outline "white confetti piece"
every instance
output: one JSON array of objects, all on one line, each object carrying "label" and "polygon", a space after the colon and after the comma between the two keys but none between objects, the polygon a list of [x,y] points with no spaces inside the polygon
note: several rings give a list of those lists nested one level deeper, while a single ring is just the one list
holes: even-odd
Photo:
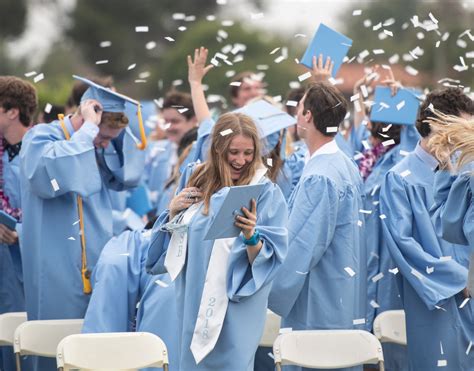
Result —
[{"label": "white confetti piece", "polygon": [[280,50],[281,47],[278,47],[274,49],[268,54],[272,55],[276,53],[276,52]]},{"label": "white confetti piece", "polygon": [[188,111],[190,109],[186,108],[180,108],[182,109],[178,109],[178,111],[181,115],[182,114]]},{"label": "white confetti piece", "polygon": [[187,29],[188,28],[184,26],[180,26],[179,28],[178,26],[178,30],[182,32],[186,31]]},{"label": "white confetti piece", "polygon": [[352,277],[356,274],[352,268],[350,267],[345,267],[344,269],[350,277]]},{"label": "white confetti piece", "polygon": [[290,327],[286,327],[284,328],[280,328],[279,333],[280,334],[288,333],[293,331],[294,330]]},{"label": "white confetti piece", "polygon": [[398,62],[400,58],[398,54],[395,54],[391,56],[388,60],[390,64],[394,64],[398,63]]},{"label": "white confetti piece", "polygon": [[470,298],[465,298],[459,307],[461,309],[469,302]]},{"label": "white confetti piece", "polygon": [[408,170],[406,170],[401,173],[400,174],[401,177],[405,177],[411,174],[411,171],[407,169]]},{"label": "white confetti piece", "polygon": [[273,61],[278,64],[282,62],[282,61],[286,59],[286,57],[282,56],[284,55],[278,57]]},{"label": "white confetti piece", "polygon": [[221,25],[225,27],[229,27],[233,26],[235,22],[232,20],[223,20],[221,23]]},{"label": "white confetti piece", "polygon": [[372,211],[370,210],[359,209],[359,212],[364,214],[368,214],[368,215],[372,214]]},{"label": "white confetti piece", "polygon": [[358,93],[356,94],[355,94],[350,97],[350,101],[352,102],[359,99],[360,95]]},{"label": "white confetti piece", "polygon": [[440,351],[441,355],[444,355],[444,352],[442,343],[440,340]]},{"label": "white confetti piece", "polygon": [[101,41],[103,42],[99,42],[101,43],[99,44],[101,48],[104,48],[109,47],[113,44],[112,43],[111,41]]},{"label": "white confetti piece", "polygon": [[438,360],[437,365],[437,367],[446,367],[447,365],[447,360]]},{"label": "white confetti piece", "polygon": [[135,32],[149,32],[149,27],[147,26],[136,26],[135,28]]},{"label": "white confetti piece", "polygon": [[405,100],[403,100],[397,104],[396,107],[398,111],[402,109],[405,105]]},{"label": "white confetti piece", "polygon": [[401,150],[399,151],[400,155],[405,156],[406,156],[410,153],[409,152],[404,150]]},{"label": "white confetti piece", "polygon": [[297,101],[292,100],[288,100],[286,103],[287,106],[296,107],[297,107],[298,103]]},{"label": "white confetti piece", "polygon": [[358,219],[357,224],[359,227],[362,227],[363,223],[360,219],[359,221]]},{"label": "white confetti piece", "polygon": [[164,38],[164,39],[170,42],[174,42],[176,40],[172,38],[173,37],[167,36],[165,37]]},{"label": "white confetti piece", "polygon": [[71,237],[68,238],[68,240],[75,241],[75,238],[71,236]]},{"label": "white confetti piece", "polygon": [[186,16],[184,13],[173,13],[172,16],[173,20],[184,20]]},{"label": "white confetti piece", "polygon": [[469,354],[473,344],[472,341],[470,341],[468,347],[466,351],[466,355],[467,355]]},{"label": "white confetti piece", "polygon": [[72,225],[74,226],[78,224],[79,222],[80,224],[80,220],[75,221]]},{"label": "white confetti piece", "polygon": [[297,274],[304,275],[306,275],[310,272],[306,272],[296,271]]},{"label": "white confetti piece", "polygon": [[353,321],[353,325],[360,325],[365,324],[366,321],[365,318],[362,318],[358,319],[354,319]]},{"label": "white confetti piece", "polygon": [[405,71],[409,74],[413,76],[416,76],[418,74],[418,70],[417,70],[411,66],[409,65],[405,67]]},{"label": "white confetti piece", "polygon": [[377,308],[381,307],[380,306],[376,301],[372,300],[371,299],[370,304],[371,306],[376,309]]},{"label": "white confetti piece", "polygon": [[382,24],[380,21],[379,23],[373,26],[372,29],[375,31],[380,30],[378,29],[382,28]]},{"label": "white confetti piece", "polygon": [[370,145],[367,140],[363,140],[362,143],[363,147],[367,150],[371,149],[370,148]]},{"label": "white confetti piece", "polygon": [[385,29],[384,28],[383,32],[385,35],[393,37],[393,32]]},{"label": "white confetti piece", "polygon": [[273,166],[273,160],[270,158],[269,157],[266,161],[268,166],[271,167]]},{"label": "white confetti piece", "polygon": [[118,255],[120,256],[130,256],[130,253],[122,253],[120,254]]},{"label": "white confetti piece", "polygon": [[374,49],[373,52],[374,55],[378,55],[383,54],[386,52],[382,49]]},{"label": "white confetti piece", "polygon": [[23,75],[26,77],[31,77],[37,74],[37,72],[35,71],[30,71],[32,72],[28,72]]},{"label": "white confetti piece", "polygon": [[131,70],[135,68],[136,66],[136,64],[132,64],[128,66],[127,70]]},{"label": "white confetti piece", "polygon": [[311,77],[311,72],[306,72],[308,73],[305,73],[301,75],[298,76],[298,80],[301,82]]},{"label": "white confetti piece", "polygon": [[426,271],[428,275],[429,274],[433,273],[434,269],[434,267],[426,267]]},{"label": "white confetti piece", "polygon": [[52,105],[49,103],[47,103],[45,107],[44,112],[45,112],[49,114],[50,113],[52,109]]},{"label": "white confetti piece", "polygon": [[394,143],[396,142],[392,139],[389,140],[383,141],[382,144],[385,148],[386,147],[392,145],[396,144]]},{"label": "white confetti piece", "polygon": [[300,34],[295,34],[295,36],[293,37],[298,38],[306,38],[307,36],[307,35],[299,33]]},{"label": "white confetti piece", "polygon": [[33,83],[38,83],[40,81],[44,79],[44,75],[45,74],[42,73],[38,74],[38,75],[34,77],[33,81],[35,82]]},{"label": "white confetti piece", "polygon": [[145,47],[147,50],[151,50],[155,48],[157,45],[158,44],[154,41],[152,41],[148,42],[145,46]]},{"label": "white confetti piece", "polygon": [[382,220],[386,219],[388,217],[384,214],[380,214],[382,215],[379,215],[379,218]]},{"label": "white confetti piece", "polygon": [[395,268],[387,270],[389,271],[389,272],[395,275],[398,274],[399,270],[396,266]]},{"label": "white confetti piece", "polygon": [[376,275],[372,277],[372,282],[374,282],[374,283],[378,281],[384,277],[384,274],[381,272]]},{"label": "white confetti piece", "polygon": [[439,259],[439,260],[444,262],[445,261],[449,261],[453,258],[450,256],[441,256]]},{"label": "white confetti piece", "polygon": [[160,281],[159,279],[155,281],[156,284],[164,288],[167,288],[169,285],[161,280]]},{"label": "white confetti piece", "polygon": [[356,161],[361,159],[365,156],[363,154],[359,152],[360,153],[358,153],[352,158]]},{"label": "white confetti piece", "polygon": [[251,13],[251,19],[254,20],[262,19],[264,17],[264,13],[260,13],[262,12],[258,13]]},{"label": "white confetti piece", "polygon": [[274,357],[273,353],[270,352],[266,354],[272,359],[274,359]]},{"label": "white confetti piece", "polygon": [[336,126],[332,127],[327,127],[326,130],[327,133],[337,133],[338,131],[338,127]]},{"label": "white confetti piece", "polygon": [[221,137],[222,136],[226,136],[232,133],[233,133],[232,129],[227,129],[225,130],[220,132]]},{"label": "white confetti piece", "polygon": [[358,16],[362,14],[362,10],[360,9],[356,9],[358,10],[354,10],[352,14],[354,16]]},{"label": "white confetti piece", "polygon": [[109,60],[99,60],[94,63],[97,65],[105,64],[109,63]]},{"label": "white confetti piece", "polygon": [[421,280],[424,278],[422,274],[416,270],[414,269],[412,269],[411,271],[411,275],[412,274],[416,277]]},{"label": "white confetti piece", "polygon": [[445,310],[443,307],[435,305],[434,307],[438,310],[441,310],[446,312],[446,308]]},{"label": "white confetti piece", "polygon": [[55,180],[54,178],[50,181],[54,191],[57,192],[60,188],[58,184],[56,178]]}]

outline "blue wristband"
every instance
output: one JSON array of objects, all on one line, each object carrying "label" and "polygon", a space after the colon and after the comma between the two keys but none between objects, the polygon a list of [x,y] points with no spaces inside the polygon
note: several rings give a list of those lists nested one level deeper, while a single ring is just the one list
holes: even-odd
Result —
[{"label": "blue wristband", "polygon": [[257,229],[255,231],[251,238],[247,239],[242,235],[243,244],[253,246],[257,245],[260,241],[260,235]]}]

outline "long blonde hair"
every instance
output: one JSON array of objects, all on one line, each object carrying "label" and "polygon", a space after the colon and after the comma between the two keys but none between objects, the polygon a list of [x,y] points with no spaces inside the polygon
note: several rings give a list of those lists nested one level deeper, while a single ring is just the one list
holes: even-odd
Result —
[{"label": "long blonde hair", "polygon": [[[199,187],[203,194],[204,206],[203,214],[208,215],[211,196],[220,189],[227,186],[242,185],[249,184],[256,171],[257,167],[261,165],[260,155],[260,145],[258,133],[256,126],[252,119],[246,115],[238,113],[226,113],[219,118],[213,129],[208,157],[207,161],[198,167],[192,175],[187,183],[187,187]],[[235,183],[232,179],[230,168],[228,163],[227,156],[232,139],[240,134],[253,140],[254,148],[254,155],[253,159],[239,178]],[[220,134],[230,129],[232,133],[225,135]]]},{"label": "long blonde hair", "polygon": [[[440,162],[442,167],[456,171],[474,160],[474,119],[467,119],[456,116],[444,114],[438,111],[434,111],[435,117],[425,120],[430,126],[433,132],[428,144],[433,150],[434,155]],[[460,154],[454,164],[451,161],[453,154]]]}]

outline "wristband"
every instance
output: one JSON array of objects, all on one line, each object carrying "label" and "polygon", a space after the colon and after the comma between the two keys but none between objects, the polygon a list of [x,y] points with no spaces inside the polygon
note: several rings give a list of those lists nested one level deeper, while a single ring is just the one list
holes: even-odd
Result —
[{"label": "wristband", "polygon": [[249,239],[246,239],[242,234],[242,239],[245,245],[249,245],[253,246],[257,245],[260,240],[260,235],[257,229],[254,233]]}]

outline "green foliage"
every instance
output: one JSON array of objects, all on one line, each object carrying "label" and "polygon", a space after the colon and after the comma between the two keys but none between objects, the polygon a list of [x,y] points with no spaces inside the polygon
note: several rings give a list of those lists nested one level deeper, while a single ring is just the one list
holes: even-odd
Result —
[{"label": "green foliage", "polygon": [[[361,16],[352,16],[352,9],[345,12],[342,19],[345,27],[342,31],[354,40],[350,55],[357,55],[365,49],[371,52],[371,56],[364,59],[365,63],[374,57],[374,62],[387,63],[388,58],[397,53],[400,57],[400,64],[410,65],[419,70],[428,74],[433,82],[447,76],[461,80],[466,84],[473,83],[473,75],[470,69],[464,72],[458,72],[452,69],[453,65],[460,64],[459,58],[472,48],[463,49],[456,45],[456,40],[461,33],[472,26],[474,19],[474,14],[463,8],[461,2],[457,0],[446,2],[441,1],[433,3],[420,0],[400,0],[396,1],[377,1],[369,2],[363,7]],[[430,11],[439,22],[439,34],[435,31],[427,32],[421,28],[414,28],[410,19],[415,15],[419,16],[419,21],[430,20],[429,15]],[[424,54],[413,61],[402,61],[402,55],[414,50],[418,46],[424,50]],[[373,31],[373,26],[385,22],[392,17],[396,23]],[[388,36],[385,40],[380,40],[378,36],[384,29],[394,32],[392,37]],[[447,41],[441,41],[437,49],[435,44],[447,31],[450,35]],[[385,53],[377,56],[372,54],[373,49],[384,49]],[[367,28],[363,24],[365,20],[371,20],[371,25]],[[472,43],[466,35],[464,38],[472,47]],[[423,35],[423,39],[418,39],[418,34]]]}]

